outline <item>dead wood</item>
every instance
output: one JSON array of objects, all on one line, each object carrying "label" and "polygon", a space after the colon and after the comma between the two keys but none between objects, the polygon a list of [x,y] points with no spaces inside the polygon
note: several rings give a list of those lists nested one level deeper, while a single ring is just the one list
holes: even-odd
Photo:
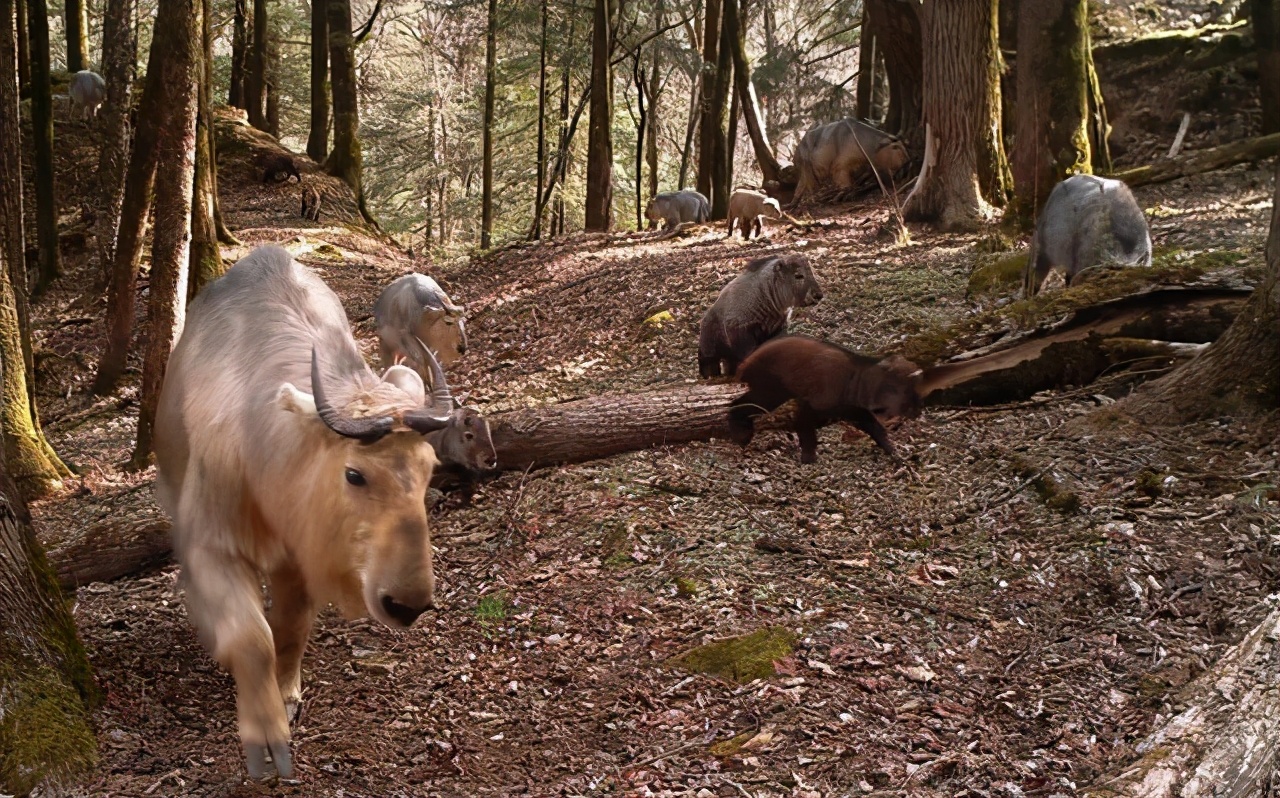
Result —
[{"label": "dead wood", "polygon": [[1130,186],[1138,186],[1169,181],[1191,175],[1217,170],[1243,163],[1258,162],[1280,154],[1280,132],[1269,135],[1233,142],[1216,147],[1186,152],[1177,158],[1170,158],[1151,164],[1114,173],[1109,176],[1123,181]]},{"label": "dead wood", "polygon": [[64,589],[71,590],[79,586],[100,581],[108,581],[167,562],[171,550],[169,520],[161,513],[155,512],[97,524],[83,530],[80,534],[61,541],[47,550],[48,559],[54,566],[60,583]]}]

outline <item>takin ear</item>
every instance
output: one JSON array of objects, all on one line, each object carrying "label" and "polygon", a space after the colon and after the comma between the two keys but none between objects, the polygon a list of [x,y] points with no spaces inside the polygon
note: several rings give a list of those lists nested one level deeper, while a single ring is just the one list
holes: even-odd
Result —
[{"label": "takin ear", "polygon": [[391,384],[403,391],[418,405],[424,405],[426,401],[425,385],[421,376],[411,368],[401,365],[393,365],[385,371],[382,377],[383,382]]},{"label": "takin ear", "polygon": [[290,383],[283,383],[278,391],[275,401],[278,406],[286,411],[309,417],[319,417],[314,397],[310,394],[302,392]]},{"label": "takin ear", "polygon": [[450,312],[442,308],[425,308],[421,315],[421,319],[429,323],[433,323],[442,319]]}]

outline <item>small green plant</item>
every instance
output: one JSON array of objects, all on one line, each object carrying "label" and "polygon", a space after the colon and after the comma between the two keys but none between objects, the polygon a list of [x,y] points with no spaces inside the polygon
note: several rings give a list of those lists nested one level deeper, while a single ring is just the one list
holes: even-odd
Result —
[{"label": "small green plant", "polygon": [[485,626],[497,624],[506,619],[511,608],[508,596],[505,592],[499,591],[481,597],[476,607],[475,616],[480,623]]}]

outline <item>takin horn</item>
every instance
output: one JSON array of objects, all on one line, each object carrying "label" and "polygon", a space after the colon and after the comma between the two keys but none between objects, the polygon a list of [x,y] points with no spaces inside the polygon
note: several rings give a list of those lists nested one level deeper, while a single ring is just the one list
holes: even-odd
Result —
[{"label": "takin horn", "polygon": [[425,434],[444,428],[450,421],[454,402],[442,368],[434,354],[421,340],[414,337],[425,354],[431,378],[432,388],[430,403],[421,408],[405,412],[402,417],[403,423],[412,430]]},{"label": "takin horn", "polygon": [[337,434],[366,443],[375,442],[391,432],[394,424],[394,419],[389,416],[384,417],[354,418],[342,414],[331,405],[325,395],[317,353],[313,346],[311,362],[312,393],[319,416],[326,426]]}]

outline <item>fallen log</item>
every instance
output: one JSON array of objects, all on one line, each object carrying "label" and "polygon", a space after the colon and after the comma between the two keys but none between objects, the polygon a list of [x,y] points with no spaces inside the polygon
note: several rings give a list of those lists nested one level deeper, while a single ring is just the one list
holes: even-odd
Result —
[{"label": "fallen log", "polygon": [[1167,159],[1151,164],[1114,173],[1109,176],[1123,181],[1131,187],[1170,181],[1187,176],[1221,169],[1243,163],[1258,162],[1280,154],[1280,132],[1269,135],[1233,142],[1215,147],[1185,152],[1179,157]]},{"label": "fallen log", "polygon": [[1223,654],[1215,665],[1190,684],[1171,702],[1178,712],[1162,722],[1135,748],[1140,758],[1098,779],[1083,794],[1096,798],[1203,798],[1218,796],[1241,798],[1266,795],[1278,773],[1277,746],[1280,742],[1280,630],[1280,608],[1275,609],[1238,644]]},{"label": "fallen log", "polygon": [[107,581],[167,563],[171,550],[169,520],[159,511],[125,519],[96,524],[49,547],[46,553],[56,572],[62,587],[67,590],[98,581]]}]

